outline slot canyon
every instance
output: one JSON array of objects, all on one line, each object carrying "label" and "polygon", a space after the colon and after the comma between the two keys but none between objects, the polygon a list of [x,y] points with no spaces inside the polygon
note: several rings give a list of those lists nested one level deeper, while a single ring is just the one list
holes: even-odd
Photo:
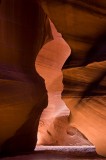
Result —
[{"label": "slot canyon", "polygon": [[12,160],[12,158],[6,158],[6,156],[12,156],[31,153],[38,148],[46,146],[58,147],[83,147],[83,146],[94,149],[94,153],[97,157],[101,156],[106,157],[106,1],[104,0],[79,0],[77,1],[71,0],[2,0],[0,2],[0,157],[5,157],[0,159]]}]

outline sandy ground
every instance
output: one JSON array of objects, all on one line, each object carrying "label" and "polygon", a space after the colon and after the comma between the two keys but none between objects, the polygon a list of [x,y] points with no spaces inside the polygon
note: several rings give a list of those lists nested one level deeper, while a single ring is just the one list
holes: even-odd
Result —
[{"label": "sandy ground", "polygon": [[97,155],[95,151],[95,147],[91,146],[37,146],[34,152],[26,155],[22,155],[13,157],[5,157],[0,159],[3,160],[83,160],[81,159],[86,160],[91,160],[89,159],[96,160],[102,160],[106,159],[102,157]]}]

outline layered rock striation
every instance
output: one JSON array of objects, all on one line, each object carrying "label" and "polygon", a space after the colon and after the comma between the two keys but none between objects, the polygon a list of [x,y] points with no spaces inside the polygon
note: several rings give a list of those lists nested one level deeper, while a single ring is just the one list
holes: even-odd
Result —
[{"label": "layered rock striation", "polygon": [[[44,108],[48,105],[48,109],[43,112],[41,119],[45,121],[46,126],[39,128],[38,141],[39,144],[59,145],[66,145],[85,144],[89,145],[93,144],[96,148],[97,153],[106,157],[106,137],[105,135],[106,129],[105,125],[106,121],[106,43],[106,4],[105,0],[98,1],[94,0],[81,0],[77,1],[71,0],[52,0],[54,1],[44,0],[37,1],[31,0],[1,0],[0,3],[0,155],[14,154],[33,151],[37,140],[37,133],[40,116]],[[47,15],[48,15],[58,30],[54,29],[52,33]],[[63,65],[63,76],[61,71]],[[64,102],[61,99],[61,91],[62,93],[62,98]],[[68,56],[69,57],[65,63],[65,61]],[[51,22],[52,28],[54,28],[53,25]],[[48,42],[51,39],[55,40]],[[80,132],[81,132],[85,135],[83,136]],[[84,136],[85,136],[89,139],[87,140]]]},{"label": "layered rock striation", "polygon": [[97,153],[106,156],[106,135],[105,137],[106,129],[105,125],[106,121],[106,28],[106,4],[105,0],[100,1],[92,0],[87,1],[81,0],[77,1],[71,0],[62,1],[56,0],[52,1],[46,0],[40,0],[41,4],[47,14],[55,25],[57,29],[62,35],[63,37],[69,45],[71,49],[71,54],[67,60],[63,67],[63,77],[64,89],[62,93],[62,98],[70,110],[70,115],[69,117],[70,125],[75,127],[83,133],[96,148]]},{"label": "layered rock striation", "polygon": [[48,100],[47,92],[45,86],[44,80],[39,75],[36,71],[35,66],[35,60],[38,53],[41,48],[48,40],[52,39],[51,29],[49,23],[47,16],[39,5],[35,2],[31,0],[4,0],[0,2],[0,155],[13,154],[30,151],[34,150],[37,139],[37,130],[40,116],[44,108],[47,106]]},{"label": "layered rock striation", "polygon": [[50,22],[51,28],[54,40],[53,40],[42,47],[37,57],[35,65],[38,72],[45,80],[45,83],[48,94],[48,105],[46,109],[45,108],[43,112],[40,119],[38,133],[38,139],[37,144],[39,145],[43,145],[64,146],[72,146],[91,145],[91,143],[74,127],[70,126],[69,119],[70,110],[67,107],[61,98],[61,94],[63,90],[63,86],[62,82],[63,80],[62,67],[65,61],[70,54],[71,50],[69,46],[62,37],[63,36],[59,33],[58,33],[55,27],[51,21]]}]

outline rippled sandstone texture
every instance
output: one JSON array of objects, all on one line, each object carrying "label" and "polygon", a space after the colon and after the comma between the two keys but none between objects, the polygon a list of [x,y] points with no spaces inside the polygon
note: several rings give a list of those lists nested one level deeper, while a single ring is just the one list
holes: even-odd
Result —
[{"label": "rippled sandstone texture", "polygon": [[48,99],[45,86],[44,81],[38,74],[35,69],[35,60],[38,53],[43,44],[50,39],[52,39],[51,32],[48,19],[46,15],[40,6],[35,2],[31,0],[2,0],[0,3],[0,155],[12,154],[30,151],[34,150],[37,139],[37,130],[40,116],[42,111],[47,105]]},{"label": "rippled sandstone texture", "polygon": [[[48,23],[47,17],[43,11],[34,0],[1,0],[0,3],[0,154],[20,153],[21,152],[33,150],[36,142],[36,136],[39,118],[42,111],[47,104],[47,97],[46,90],[43,79],[39,76],[35,70],[35,60],[38,53],[43,44],[48,40],[48,33],[50,39],[50,29]],[[75,127],[81,131],[96,147],[97,152],[102,155],[106,156],[106,138],[105,134],[106,130],[105,123],[106,125],[106,107],[105,109],[106,101],[106,85],[105,74],[106,62],[105,64],[106,56],[105,57],[106,51],[105,45],[106,41],[105,35],[106,17],[105,19],[106,11],[106,4],[105,0],[85,0],[87,1],[81,0],[77,1],[71,0],[61,0],[63,1],[55,0],[42,0],[40,4],[51,19],[60,33],[69,45],[72,51],[72,53],[66,62],[63,68],[64,84],[64,90],[62,94],[63,99],[70,110],[70,115],[67,119],[67,112],[63,106],[62,112],[59,107],[59,111],[63,116],[66,112],[66,116],[57,117],[53,122],[50,129],[55,132],[57,126],[56,139],[58,136],[58,132],[60,133],[61,126],[67,127],[69,121],[70,125]],[[55,141],[55,144],[62,144],[66,141],[70,145],[67,138],[60,136],[59,142]],[[61,135],[73,135],[73,127],[71,130],[67,130],[67,134],[61,130]],[[60,99],[61,88],[58,84],[55,89],[59,87],[58,98]],[[57,62],[52,65],[58,69],[57,61],[57,57],[53,59]],[[54,73],[49,75],[49,78],[55,76],[55,70]],[[53,95],[57,95],[56,89]],[[50,59],[52,63],[52,58],[49,53]],[[54,98],[50,97],[53,103]],[[47,135],[51,135],[50,130]],[[62,62],[60,58],[58,62]],[[63,59],[62,63],[66,61]],[[60,71],[60,78],[62,75]],[[56,80],[54,84],[57,84]],[[54,91],[54,88],[50,88]],[[58,123],[60,126],[57,127]],[[56,77],[53,78],[57,80]],[[62,67],[62,64],[59,69]]]},{"label": "rippled sandstone texture", "polygon": [[64,102],[61,98],[61,94],[63,90],[63,86],[62,82],[63,80],[62,67],[65,61],[70,54],[71,50],[69,46],[62,37],[63,36],[59,33],[58,33],[55,27],[51,21],[50,20],[50,24],[54,40],[53,40],[42,47],[36,59],[36,63],[35,63],[38,73],[45,79],[45,83],[48,94],[48,105],[46,109],[45,108],[41,116],[39,125],[38,134],[38,139],[37,144],[40,145],[70,146],[74,145],[75,146],[87,145],[91,145],[89,141],[75,128],[71,126],[70,127],[69,119],[68,119],[70,111],[67,107]]},{"label": "rippled sandstone texture", "polygon": [[72,51],[70,56],[67,60],[63,68],[63,73],[64,81],[63,79],[64,86],[64,90],[62,94],[62,98],[70,110],[70,117],[69,115],[70,125],[71,125],[77,128],[89,139],[91,143],[96,146],[96,151],[100,154],[106,156],[106,123],[106,1],[104,0],[100,1],[96,0],[85,0],[87,1],[81,0],[77,1],[71,0],[61,0],[63,1],[56,0],[52,1],[46,0],[40,0],[41,4],[47,14],[55,25],[57,29],[62,35],[63,37],[69,45]]}]

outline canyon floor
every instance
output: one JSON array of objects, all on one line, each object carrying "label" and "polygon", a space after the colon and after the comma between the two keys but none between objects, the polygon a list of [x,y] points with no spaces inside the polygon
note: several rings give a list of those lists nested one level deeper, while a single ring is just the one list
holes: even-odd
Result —
[{"label": "canyon floor", "polygon": [[32,153],[30,153],[26,155],[20,155],[13,157],[5,157],[0,159],[3,160],[92,160],[90,159],[95,160],[102,160],[106,159],[106,158],[102,157],[98,155],[97,154],[95,150],[95,147],[91,146],[37,146],[34,152]]}]

